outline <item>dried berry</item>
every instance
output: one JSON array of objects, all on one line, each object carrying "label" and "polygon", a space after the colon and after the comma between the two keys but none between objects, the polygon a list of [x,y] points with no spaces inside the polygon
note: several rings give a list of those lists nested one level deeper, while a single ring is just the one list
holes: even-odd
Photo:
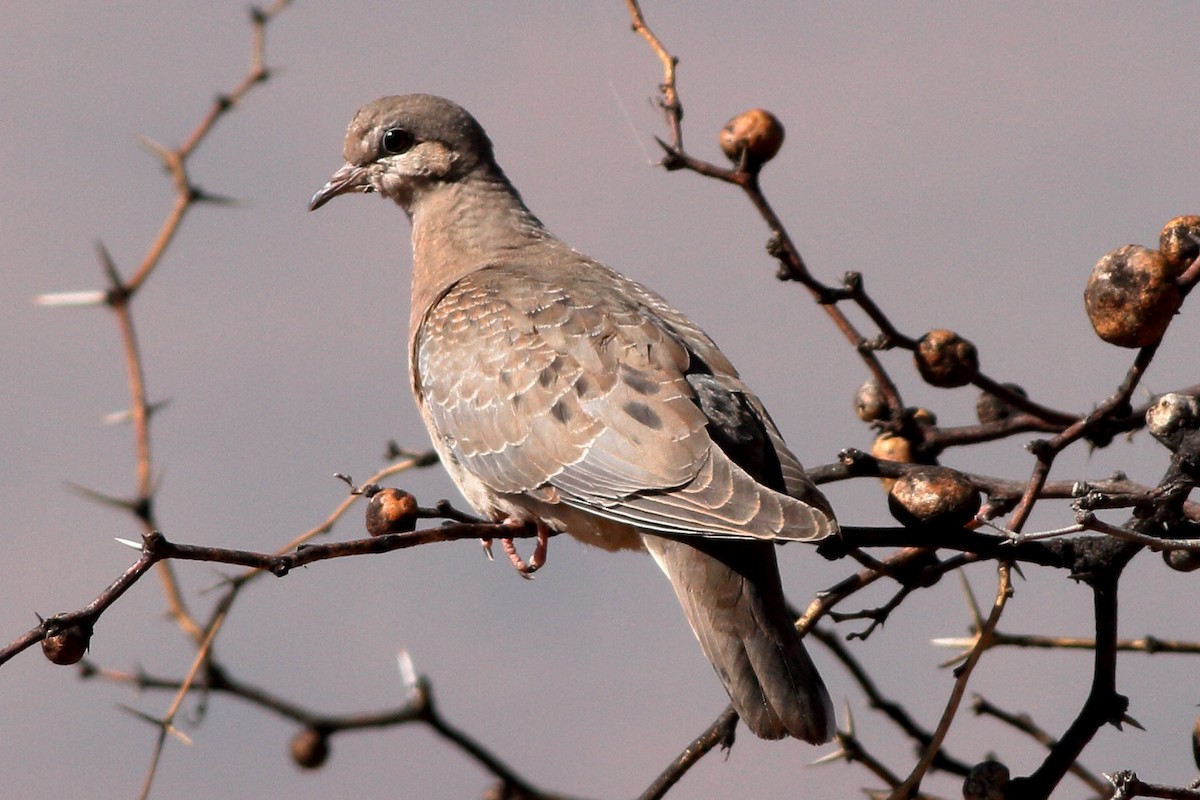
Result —
[{"label": "dried berry", "polygon": [[1200,216],[1189,215],[1174,218],[1165,225],[1160,235],[1159,250],[1176,271],[1180,272],[1200,255],[1200,244],[1196,243],[1200,236]]},{"label": "dried berry", "polygon": [[89,646],[91,634],[91,630],[78,625],[74,625],[63,629],[54,635],[48,636],[42,640],[41,645],[45,657],[54,664],[63,665],[72,665],[78,663],[84,656]]},{"label": "dried berry", "polygon": [[[985,391],[980,394],[976,401],[976,412],[978,420],[985,424],[1002,420],[1011,416],[1015,409],[995,395]],[[1003,386],[1022,397],[1027,397],[1025,390],[1015,383],[1004,383]]]},{"label": "dried berry", "polygon": [[293,737],[290,743],[290,751],[293,761],[302,768],[309,769],[316,769],[323,765],[329,756],[330,750],[328,735],[314,728],[305,728]]},{"label": "dried berry", "polygon": [[894,483],[889,492],[888,505],[893,516],[904,525],[930,525],[961,526],[972,520],[979,510],[981,503],[978,491],[965,476],[953,469],[937,466],[924,466],[912,470]]},{"label": "dried berry", "polygon": [[912,445],[910,441],[898,435],[890,433],[883,433],[874,440],[871,450],[872,455],[881,460],[901,462],[912,462]]},{"label": "dried berry", "polygon": [[946,388],[961,386],[967,384],[977,375],[979,368],[977,351],[972,343],[951,330],[938,329],[927,332],[918,342],[914,354],[915,363],[923,379],[931,385]]},{"label": "dried berry", "polygon": [[760,166],[774,157],[780,149],[784,138],[784,128],[776,117],[764,109],[752,109],[736,116],[727,123],[720,133],[719,141],[722,151],[735,163],[741,163],[744,156],[748,165]]},{"label": "dried berry", "polygon": [[1163,550],[1162,556],[1164,563],[1168,565],[1171,569],[1182,572],[1190,572],[1200,569],[1200,554],[1192,551],[1180,549]]},{"label": "dried berry", "polygon": [[[912,444],[907,438],[891,433],[883,433],[876,438],[872,445],[871,452],[874,457],[882,461],[911,462],[913,454]],[[885,490],[890,489],[895,482],[894,478],[880,478]]]},{"label": "dried berry", "polygon": [[1005,800],[1009,797],[1006,788],[1011,779],[1008,767],[999,761],[989,760],[976,764],[971,768],[963,785],[963,800]]},{"label": "dried berry", "polygon": [[884,421],[890,417],[890,409],[883,391],[877,382],[872,378],[864,382],[857,392],[855,398],[855,409],[858,417],[865,422]]},{"label": "dried berry", "polygon": [[1173,448],[1177,447],[1182,432],[1200,426],[1200,400],[1193,396],[1176,393],[1168,393],[1159,397],[1151,404],[1146,413],[1147,428],[1154,437],[1167,446]]},{"label": "dried berry", "polygon": [[1105,341],[1123,347],[1144,347],[1160,340],[1181,304],[1182,296],[1176,281],[1179,270],[1160,252],[1137,245],[1126,245],[1101,258],[1091,274],[1084,294],[1085,306],[1094,331]]},{"label": "dried berry", "polygon": [[937,416],[933,411],[920,407],[909,409],[909,418],[916,424],[922,427],[933,427],[937,425]]},{"label": "dried berry", "polygon": [[889,565],[895,569],[888,574],[901,585],[912,588],[929,588],[937,584],[946,573],[943,567],[943,562],[935,548],[914,548],[902,559]]},{"label": "dried berry", "polygon": [[392,533],[409,532],[415,529],[418,507],[415,497],[409,493],[399,489],[389,488],[375,493],[370,499],[366,512],[366,527],[370,536],[379,536]]}]

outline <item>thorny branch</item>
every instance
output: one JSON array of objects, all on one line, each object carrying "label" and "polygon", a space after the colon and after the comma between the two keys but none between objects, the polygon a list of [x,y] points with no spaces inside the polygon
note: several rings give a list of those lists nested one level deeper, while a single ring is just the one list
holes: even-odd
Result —
[{"label": "thorny branch", "polygon": [[[1058,741],[1036,725],[1028,714],[1014,714],[1007,712],[981,697],[975,696],[970,708],[976,715],[986,715],[1002,721],[1014,728],[1026,734],[1047,748],[1054,748]],[[1074,763],[1070,768],[1070,772],[1086,784],[1094,791],[1101,795],[1105,794],[1108,789],[1103,780],[1078,763]],[[993,645],[997,634],[993,633]]]},{"label": "thorny branch", "polygon": [[924,776],[933,764],[956,716],[970,676],[983,654],[988,648],[988,641],[1012,593],[1010,578],[1011,566],[1001,561],[998,568],[999,577],[995,601],[987,619],[980,624],[976,634],[977,640],[963,664],[957,668],[955,682],[941,719],[930,740],[908,778],[895,789],[891,796],[891,800],[910,800],[915,796]]},{"label": "thorny branch", "polygon": [[[228,695],[298,723],[303,728],[293,741],[293,750],[302,749],[299,755],[323,761],[328,755],[329,740],[335,733],[422,723],[467,755],[495,777],[504,796],[526,798],[530,800],[567,800],[566,796],[546,792],[536,788],[482,745],[448,721],[435,701],[432,686],[427,679],[413,673],[405,676],[406,702],[400,706],[374,712],[334,715],[314,712],[264,689],[237,679],[224,667],[209,658],[198,674],[181,681],[146,674],[104,669],[85,662],[82,669],[84,678],[98,678],[144,690],[168,690],[177,692],[177,698],[189,692]],[[409,663],[402,665],[402,673],[412,670]],[[309,761],[305,766],[314,767],[320,763]]]},{"label": "thorny branch", "polygon": [[[134,433],[136,465],[136,486],[131,499],[110,499],[113,504],[126,508],[140,521],[144,534],[159,528],[154,509],[154,471],[150,440],[150,424],[153,411],[162,406],[149,402],[144,368],[133,319],[132,302],[159,265],[189,211],[199,203],[219,203],[227,201],[203,191],[192,182],[188,167],[190,158],[219,121],[237,106],[254,87],[267,81],[271,73],[265,65],[265,39],[267,26],[288,4],[290,0],[277,0],[268,8],[251,10],[252,43],[250,67],[241,81],[229,92],[218,97],[182,145],[171,149],[142,136],[143,145],[164,164],[176,190],[171,208],[133,275],[126,280],[102,243],[97,244],[97,255],[109,286],[103,293],[72,293],[42,296],[38,301],[48,305],[72,304],[103,301],[115,316],[124,356],[130,396],[128,414]],[[198,643],[205,638],[205,631],[189,611],[171,565],[165,561],[159,566],[170,615],[185,633]],[[104,498],[100,493],[88,491],[93,497]]]},{"label": "thorny branch", "polygon": [[[847,448],[836,463],[809,470],[816,482],[877,478],[889,486],[918,474],[954,448],[1036,432],[1051,436],[1028,445],[1035,464],[1024,481],[957,472],[975,492],[988,497],[979,517],[993,519],[1007,514],[1006,534],[983,533],[975,521],[868,529],[847,524],[840,539],[821,546],[827,559],[853,558],[861,568],[815,598],[796,624],[828,647],[856,681],[871,704],[919,748],[921,755],[905,780],[867,750],[848,719],[835,756],[859,763],[888,784],[892,798],[918,798],[923,776],[932,769],[960,776],[972,773],[971,763],[948,755],[943,744],[956,717],[972,671],[986,651],[998,645],[1093,649],[1093,677],[1089,696],[1068,729],[1057,738],[1026,721],[1009,720],[1047,746],[1047,757],[1029,776],[1014,778],[1004,791],[1007,798],[1046,798],[1070,771],[1102,795],[1107,788],[1077,760],[1101,727],[1131,723],[1115,677],[1118,650],[1199,652],[1200,643],[1117,640],[1117,591],[1123,567],[1142,549],[1200,553],[1200,505],[1187,499],[1200,471],[1200,436],[1172,439],[1173,464],[1158,486],[1139,485],[1120,475],[1086,482],[1049,480],[1056,457],[1074,444],[1105,447],[1115,435],[1140,430],[1154,401],[1136,408],[1130,402],[1157,350],[1157,342],[1141,347],[1120,385],[1088,414],[1054,409],[976,369],[965,379],[1005,408],[1004,414],[969,426],[939,427],[929,411],[905,407],[898,383],[877,358],[878,351],[899,348],[918,353],[926,338],[903,333],[866,289],[862,274],[848,271],[836,285],[817,279],[760,185],[761,164],[741,154],[732,168],[698,159],[684,149],[676,59],[649,26],[636,0],[625,0],[634,28],[661,62],[660,101],[669,133],[662,164],[667,170],[686,170],[739,187],[767,225],[769,254],[778,262],[778,278],[803,284],[862,360],[881,398],[882,411],[868,420],[880,434],[901,438],[910,449],[904,458],[883,458]],[[387,552],[433,542],[535,534],[478,520],[445,504],[413,511],[413,519],[441,518],[449,525],[314,545],[310,540],[329,531],[361,493],[356,489],[325,520],[271,554],[174,543],[158,531],[150,419],[165,403],[150,401],[131,303],[156,270],[189,211],[197,204],[227,202],[197,187],[188,170],[189,159],[223,117],[272,74],[264,61],[266,26],[289,2],[278,0],[270,8],[251,13],[253,43],[250,68],[237,86],[219,97],[181,145],[170,149],[144,138],[143,143],[165,165],[176,191],[172,206],[139,265],[127,280],[101,243],[96,252],[108,284],[104,292],[64,293],[40,298],[47,305],[107,304],[117,321],[128,378],[136,460],[136,486],[132,498],[118,498],[83,489],[91,498],[127,509],[141,526],[140,557],[86,607],[48,618],[0,650],[0,665],[36,643],[69,636],[91,637],[97,619],[157,564],[172,618],[197,649],[187,674],[179,680],[124,673],[84,663],[83,675],[176,693],[166,712],[157,717],[131,712],[158,728],[158,740],[141,794],[147,797],[168,735],[183,737],[173,724],[188,693],[228,694],[295,721],[323,747],[337,731],[418,722],[426,724],[498,778],[497,798],[558,798],[535,787],[438,714],[427,679],[410,675],[408,703],[399,708],[343,717],[317,714],[238,680],[212,657],[212,646],[244,585],[267,573],[283,576],[296,567],[328,559]],[[938,584],[944,575],[981,560],[997,561],[998,593],[986,620],[977,612],[973,635],[936,729],[925,730],[899,702],[885,698],[847,646],[816,622],[868,619],[869,626],[844,638],[866,638],[916,591]],[[1017,563],[1059,569],[1092,586],[1096,638],[1042,637],[1002,634],[995,629],[1011,591],[1010,572]],[[229,579],[205,620],[189,610],[169,562],[179,559],[243,566],[244,571]],[[663,771],[641,797],[661,798],[708,752],[732,747],[737,718],[728,708]],[[1070,499],[1077,522],[1051,539],[1021,532],[1037,502]],[[1111,797],[1200,797],[1195,789],[1153,786],[1124,771],[1113,776]],[[882,579],[898,585],[882,606],[851,611],[835,609]],[[435,460],[428,455],[394,452],[395,463],[370,478],[368,484]],[[1095,509],[1130,508],[1131,519],[1120,526],[1096,519]],[[1200,280],[1199,256],[1177,278],[1183,296]],[[878,332],[867,336],[843,313],[842,303],[851,303]],[[1200,384],[1176,390],[1181,396],[1200,397]],[[878,558],[866,550],[894,548]],[[1100,535],[1061,537],[1087,530]]]},{"label": "thorny branch", "polygon": [[[1012,481],[977,475],[961,476],[968,485],[989,497],[980,514],[990,518],[1009,512],[1005,525],[1013,550],[991,550],[961,542],[971,534],[957,525],[944,536],[924,527],[922,543],[887,532],[848,528],[841,543],[822,546],[826,557],[855,556],[865,568],[815,599],[798,624],[806,631],[824,614],[837,619],[871,618],[867,635],[917,587],[936,584],[944,564],[931,548],[955,547],[972,553],[955,559],[996,558],[1001,565],[1003,589],[991,616],[979,629],[967,663],[972,665],[997,641],[993,632],[1008,589],[1006,564],[1019,561],[1061,568],[1093,585],[1096,598],[1095,662],[1091,694],[1073,725],[1058,739],[1040,768],[1030,778],[1014,780],[1006,797],[1047,797],[1102,725],[1124,721],[1124,704],[1115,687],[1117,585],[1122,568],[1142,546],[1167,551],[1181,569],[1191,569],[1200,540],[1196,506],[1187,496],[1196,485],[1200,451],[1195,435],[1164,442],[1174,451],[1171,468],[1157,487],[1133,486],[1121,475],[1104,482],[1050,482],[1049,477],[1056,456],[1081,440],[1096,448],[1106,446],[1116,434],[1142,429],[1155,400],[1134,410],[1129,402],[1157,351],[1157,340],[1141,347],[1121,384],[1088,414],[1072,414],[1045,406],[978,370],[977,363],[945,385],[974,384],[1006,411],[973,427],[939,428],[929,412],[904,407],[897,384],[874,356],[876,350],[898,347],[913,351],[920,367],[924,339],[902,333],[866,290],[861,274],[847,273],[839,286],[825,284],[815,277],[765,195],[759,181],[760,161],[728,151],[736,166],[728,168],[696,158],[684,149],[682,134],[683,109],[676,83],[678,61],[649,28],[636,0],[627,0],[636,31],[646,38],[664,66],[660,103],[670,134],[661,164],[669,171],[686,170],[740,187],[757,210],[769,230],[768,253],[779,262],[779,278],[804,284],[866,364],[883,410],[859,414],[882,432],[903,438],[902,457],[889,453],[887,462],[853,450],[844,452],[840,463],[811,471],[818,482],[875,475],[889,486],[933,463],[949,448],[1008,438],[1018,433],[1045,432],[1054,436],[1029,445],[1035,464],[1026,481]],[[1102,536],[1055,540],[1051,551],[1038,551],[1036,558],[1018,549],[1042,537],[1020,535],[1036,503],[1051,499],[1072,499],[1077,523],[1062,532],[1098,531]],[[831,612],[834,606],[887,574],[900,582],[900,589],[884,607],[851,613]],[[912,797],[938,747],[922,745],[925,757],[893,797]],[[1200,277],[1200,253],[1194,245],[1178,280],[1180,295],[1185,297]],[[849,301],[879,330],[875,337],[866,337],[840,312],[840,303]],[[1098,520],[1091,509],[1129,507],[1134,515],[1130,523],[1120,526]],[[881,561],[865,558],[859,549],[884,542],[907,548]],[[959,682],[938,731],[948,728],[965,683]],[[1194,384],[1176,393],[1193,399],[1199,394]],[[1195,230],[1186,235],[1199,245]]]}]

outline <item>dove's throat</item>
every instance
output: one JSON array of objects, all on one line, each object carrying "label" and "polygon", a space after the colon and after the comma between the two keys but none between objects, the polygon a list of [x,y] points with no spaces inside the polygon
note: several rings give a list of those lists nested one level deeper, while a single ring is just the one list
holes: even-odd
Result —
[{"label": "dove's throat", "polygon": [[478,171],[458,181],[434,186],[414,197],[411,209],[413,256],[412,330],[419,324],[421,315],[447,289],[463,277],[501,259],[520,258],[525,250],[533,258],[540,249],[557,242],[541,222],[528,208],[498,168]]}]

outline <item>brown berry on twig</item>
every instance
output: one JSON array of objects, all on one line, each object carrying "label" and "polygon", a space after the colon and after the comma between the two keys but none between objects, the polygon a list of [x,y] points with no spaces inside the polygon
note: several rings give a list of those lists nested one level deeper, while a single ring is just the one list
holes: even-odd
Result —
[{"label": "brown berry on twig", "polygon": [[92,630],[79,625],[73,625],[43,639],[41,645],[43,653],[48,660],[57,665],[72,665],[78,663],[84,656],[89,646]]},{"label": "brown berry on twig", "polygon": [[1200,255],[1200,246],[1197,242],[1200,237],[1200,216],[1187,215],[1173,218],[1164,227],[1160,235],[1159,250],[1176,271],[1180,271]]},{"label": "brown berry on twig", "polygon": [[721,131],[719,140],[722,151],[736,164],[741,164],[744,158],[746,168],[755,168],[772,159],[780,150],[784,137],[784,128],[778,119],[768,111],[760,108],[743,112],[729,121]]},{"label": "brown berry on twig", "polygon": [[325,763],[330,753],[329,739],[325,733],[310,727],[302,730],[294,736],[289,745],[290,753],[293,760],[297,765],[305,769],[317,769]]},{"label": "brown berry on twig", "polygon": [[908,409],[907,413],[912,422],[921,427],[935,427],[937,424],[937,417],[936,413],[929,409],[921,407],[917,407]]},{"label": "brown berry on twig", "polygon": [[370,498],[366,512],[366,527],[370,536],[379,536],[393,533],[410,532],[416,528],[418,502],[413,495],[405,491],[393,488],[379,490]]},{"label": "brown berry on twig", "polygon": [[879,460],[901,462],[912,462],[912,444],[907,438],[891,433],[883,433],[874,440],[871,450],[872,455]]},{"label": "brown berry on twig", "polygon": [[915,526],[933,524],[949,526],[961,526],[972,520],[981,507],[979,492],[963,474],[950,468],[939,466],[923,466],[914,469],[895,481],[889,492],[888,505],[893,516],[902,524]]},{"label": "brown berry on twig", "polygon": [[966,385],[978,375],[979,365],[977,352],[974,345],[951,330],[937,329],[927,332],[918,342],[913,356],[918,370],[925,382],[937,387],[948,388]]},{"label": "brown berry on twig", "polygon": [[1159,342],[1182,301],[1182,294],[1176,281],[1180,270],[1160,252],[1138,245],[1126,245],[1102,257],[1092,272],[1084,293],[1085,307],[1094,330],[1104,340],[1118,346],[1134,348],[1147,346]]},{"label": "brown berry on twig", "polygon": [[1165,564],[1172,569],[1181,572],[1190,572],[1200,569],[1200,553],[1182,549],[1170,549],[1162,551],[1162,558]]},{"label": "brown berry on twig", "polygon": [[[870,453],[879,460],[907,463],[912,461],[913,455],[912,443],[907,439],[899,435],[891,433],[882,433],[874,440]],[[881,482],[885,490],[889,490],[895,482],[894,478],[882,477]]]},{"label": "brown berry on twig", "polygon": [[857,391],[855,397],[855,410],[858,417],[865,422],[884,421],[890,417],[890,409],[882,388],[874,378],[869,378]]}]

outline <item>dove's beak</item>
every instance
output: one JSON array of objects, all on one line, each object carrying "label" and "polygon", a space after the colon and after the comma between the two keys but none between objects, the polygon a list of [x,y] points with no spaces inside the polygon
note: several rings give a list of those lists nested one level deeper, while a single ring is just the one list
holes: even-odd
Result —
[{"label": "dove's beak", "polygon": [[370,179],[369,166],[356,165],[351,163],[347,163],[333,175],[327,183],[313,195],[309,205],[309,211],[316,210],[338,195],[353,192],[362,192],[367,193],[375,191]]}]

